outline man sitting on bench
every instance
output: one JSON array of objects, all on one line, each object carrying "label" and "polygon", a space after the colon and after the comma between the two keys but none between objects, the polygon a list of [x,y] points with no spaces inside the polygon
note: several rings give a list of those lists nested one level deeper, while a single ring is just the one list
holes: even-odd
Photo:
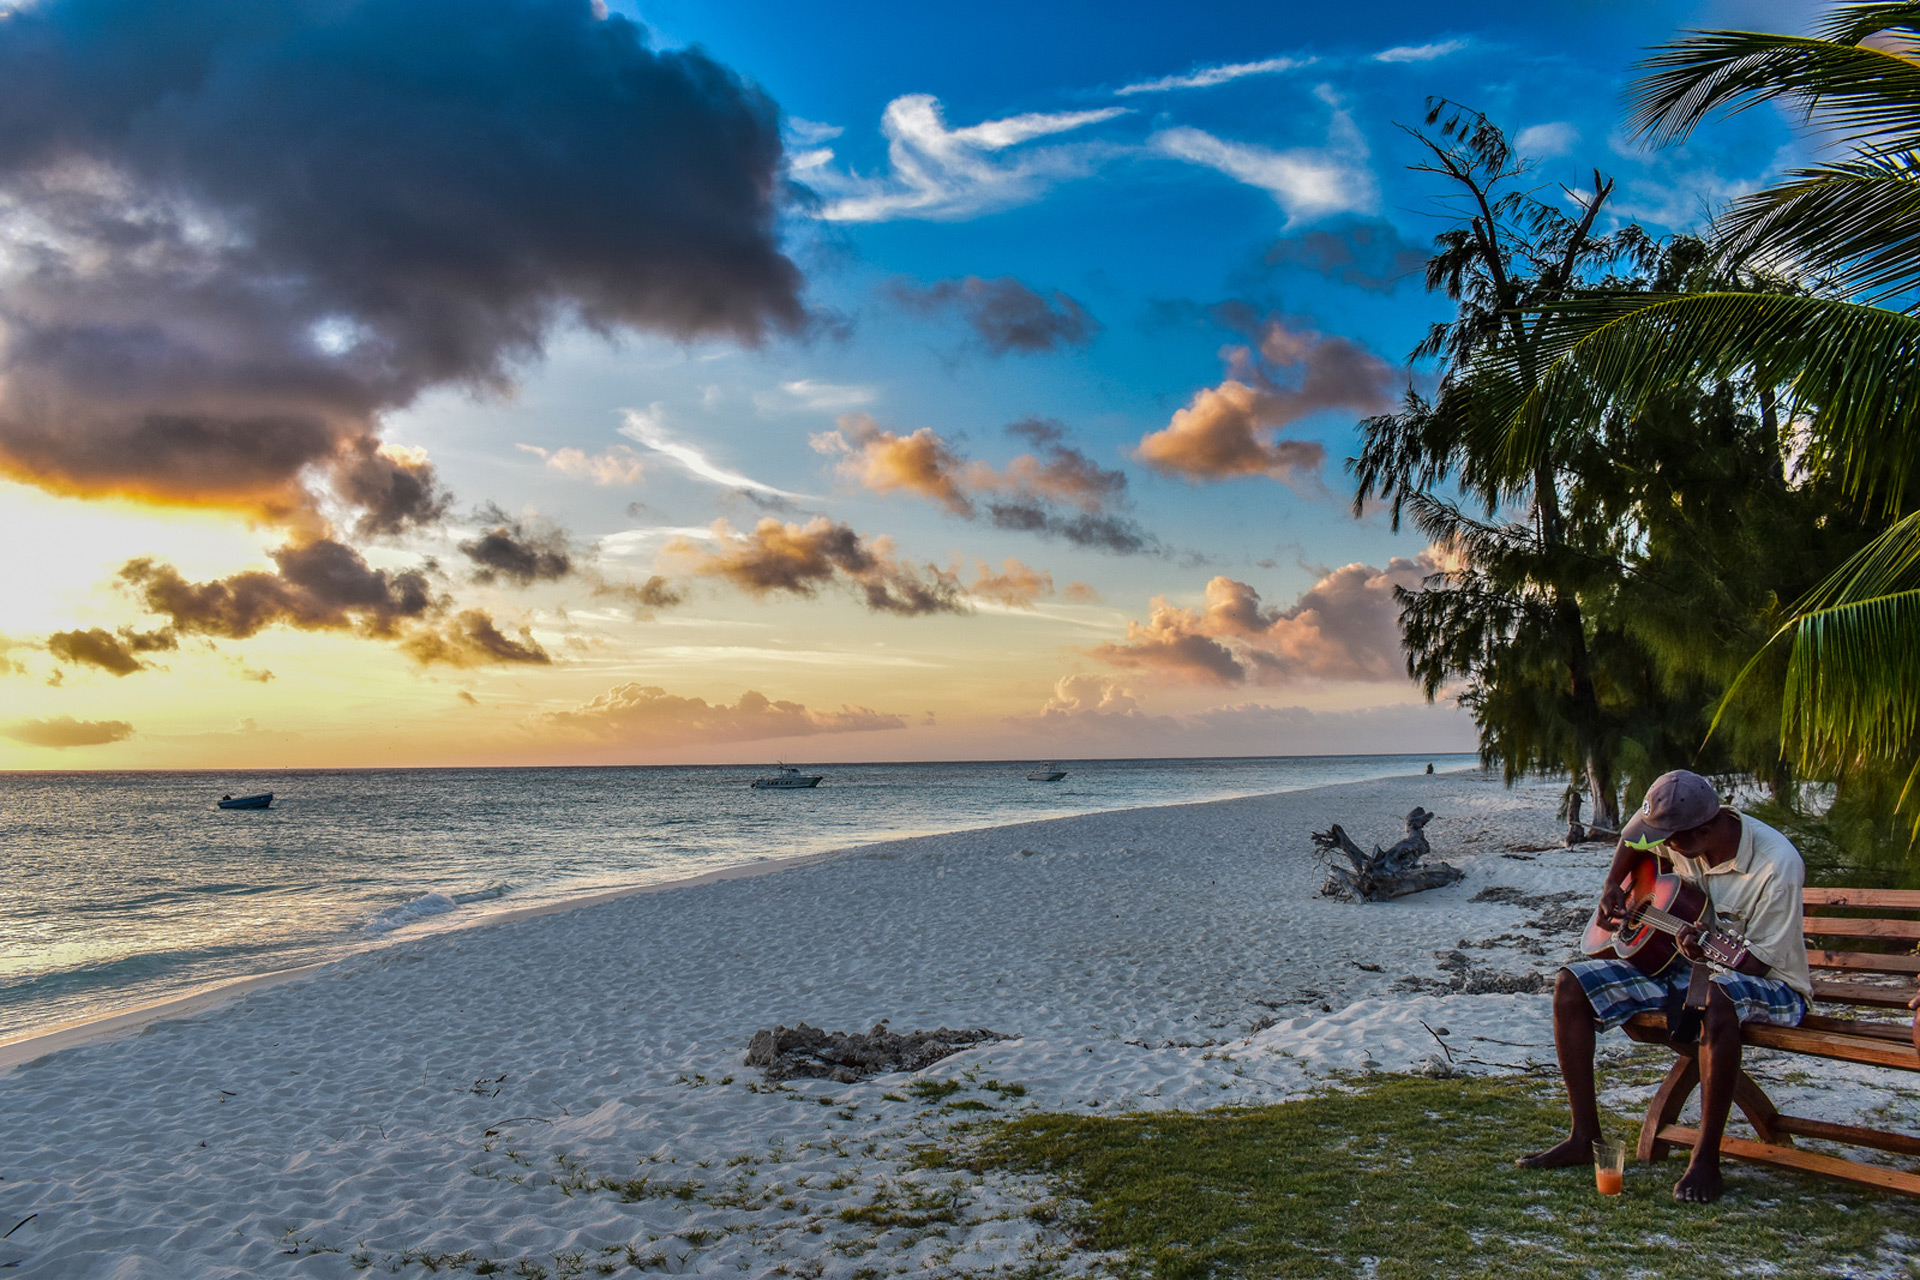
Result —
[{"label": "man sitting on bench", "polygon": [[[1696,774],[1678,769],[1654,781],[1640,810],[1622,831],[1599,905],[1601,923],[1617,928],[1627,903],[1621,883],[1635,862],[1653,850],[1677,874],[1702,886],[1712,905],[1712,925],[1744,935],[1750,953],[1737,970],[1713,972],[1700,1042],[1701,1135],[1686,1170],[1672,1190],[1676,1200],[1710,1203],[1722,1194],[1719,1147],[1740,1069],[1742,1022],[1756,1021],[1796,1026],[1808,1010],[1812,990],[1803,934],[1802,895],[1805,872],[1799,853],[1786,837],[1752,817],[1722,806],[1710,782]],[[1594,1082],[1596,1031],[1617,1027],[1639,1012],[1670,1011],[1687,986],[1693,966],[1676,963],[1658,977],[1647,977],[1624,960],[1590,959],[1569,964],[1559,973],[1554,996],[1555,1043],[1571,1110],[1571,1135],[1555,1147],[1517,1159],[1522,1168],[1554,1168],[1592,1162],[1592,1143],[1601,1137]],[[1691,926],[1676,938],[1682,955],[1693,962],[1707,959]]]}]

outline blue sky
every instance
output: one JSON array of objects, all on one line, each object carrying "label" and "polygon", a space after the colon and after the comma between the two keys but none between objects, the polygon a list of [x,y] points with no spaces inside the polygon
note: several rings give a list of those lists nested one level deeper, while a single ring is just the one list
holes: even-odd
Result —
[{"label": "blue sky", "polygon": [[[1405,368],[1406,352],[1447,306],[1422,290],[1416,261],[1453,214],[1407,133],[1435,94],[1485,110],[1537,158],[1540,189],[1588,182],[1596,165],[1618,181],[1612,219],[1683,231],[1803,154],[1785,120],[1765,110],[1714,123],[1687,146],[1645,153],[1621,133],[1621,91],[1639,51],[1689,25],[1792,28],[1805,7],[1785,4],[1534,3],[1439,11],[1428,5],[1044,5],[613,3],[665,49],[700,49],[777,102],[786,142],[779,243],[801,272],[811,329],[758,342],[554,323],[489,386],[433,381],[377,419],[380,440],[429,460],[454,501],[443,522],[358,545],[373,567],[459,562],[461,543],[502,520],[563,539],[578,574],[523,583],[449,577],[448,589],[552,660],[435,663],[344,634],[268,630],[184,647],[134,680],[40,657],[39,631],[139,625],[112,566],[144,548],[83,496],[57,499],[58,519],[100,531],[45,599],[6,624],[36,723],[126,724],[146,723],[87,747],[98,764],[253,751],[273,735],[288,762],[336,762],[363,749],[375,707],[403,707],[393,761],[1201,754],[1471,747],[1472,728],[1455,708],[1425,708],[1391,656],[1390,589],[1433,568],[1419,536],[1351,515],[1344,469],[1360,417],[1432,370]],[[791,529],[845,525],[915,582],[950,574],[957,595],[936,607],[874,606],[865,569],[773,588],[742,575],[739,542],[765,518]],[[1192,463],[1178,423],[1227,411],[1259,369],[1294,408],[1263,410],[1264,473]],[[261,566],[290,525],[211,518],[157,542],[190,579]],[[195,683],[270,660],[300,681],[262,681],[251,729],[193,712]],[[626,610],[606,588],[659,576],[676,601]],[[0,518],[53,519],[33,484],[7,484]],[[1218,641],[1199,665],[1153,657],[1201,632]],[[900,469],[915,432],[940,466],[909,484]],[[1250,591],[1259,597],[1258,635],[1224,622]],[[72,749],[26,744],[18,761],[80,762]],[[1045,527],[1021,527],[996,505],[1016,501]],[[773,716],[748,694],[799,709]]]}]

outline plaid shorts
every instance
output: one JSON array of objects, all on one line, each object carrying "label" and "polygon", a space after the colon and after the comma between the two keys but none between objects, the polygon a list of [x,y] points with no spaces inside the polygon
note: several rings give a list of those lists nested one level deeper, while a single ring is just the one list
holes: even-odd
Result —
[{"label": "plaid shorts", "polygon": [[[1676,962],[1658,978],[1649,978],[1624,961],[1613,959],[1587,959],[1570,963],[1564,967],[1580,982],[1603,1030],[1617,1027],[1639,1012],[1658,1012],[1677,1004],[1684,994],[1691,966]],[[1787,1026],[1797,1025],[1809,1009],[1805,998],[1781,979],[1715,971],[1711,979],[1731,999],[1742,1023],[1758,1021]]]}]

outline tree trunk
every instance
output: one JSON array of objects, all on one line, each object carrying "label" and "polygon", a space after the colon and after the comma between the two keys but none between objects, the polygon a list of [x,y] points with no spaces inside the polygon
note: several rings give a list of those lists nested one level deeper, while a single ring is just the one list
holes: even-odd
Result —
[{"label": "tree trunk", "polygon": [[1618,833],[1622,828],[1610,763],[1602,758],[1598,752],[1590,752],[1586,768],[1589,794],[1593,809],[1593,819],[1590,827]]}]

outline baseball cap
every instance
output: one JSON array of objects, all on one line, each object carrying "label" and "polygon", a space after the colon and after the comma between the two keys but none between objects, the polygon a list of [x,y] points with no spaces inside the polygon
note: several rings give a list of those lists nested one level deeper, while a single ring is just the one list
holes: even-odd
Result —
[{"label": "baseball cap", "polygon": [[1712,784],[1702,776],[1687,770],[1674,770],[1662,775],[1651,784],[1640,807],[1621,833],[1623,840],[1636,848],[1649,849],[1675,832],[1691,829],[1712,820],[1720,811],[1720,799]]}]

